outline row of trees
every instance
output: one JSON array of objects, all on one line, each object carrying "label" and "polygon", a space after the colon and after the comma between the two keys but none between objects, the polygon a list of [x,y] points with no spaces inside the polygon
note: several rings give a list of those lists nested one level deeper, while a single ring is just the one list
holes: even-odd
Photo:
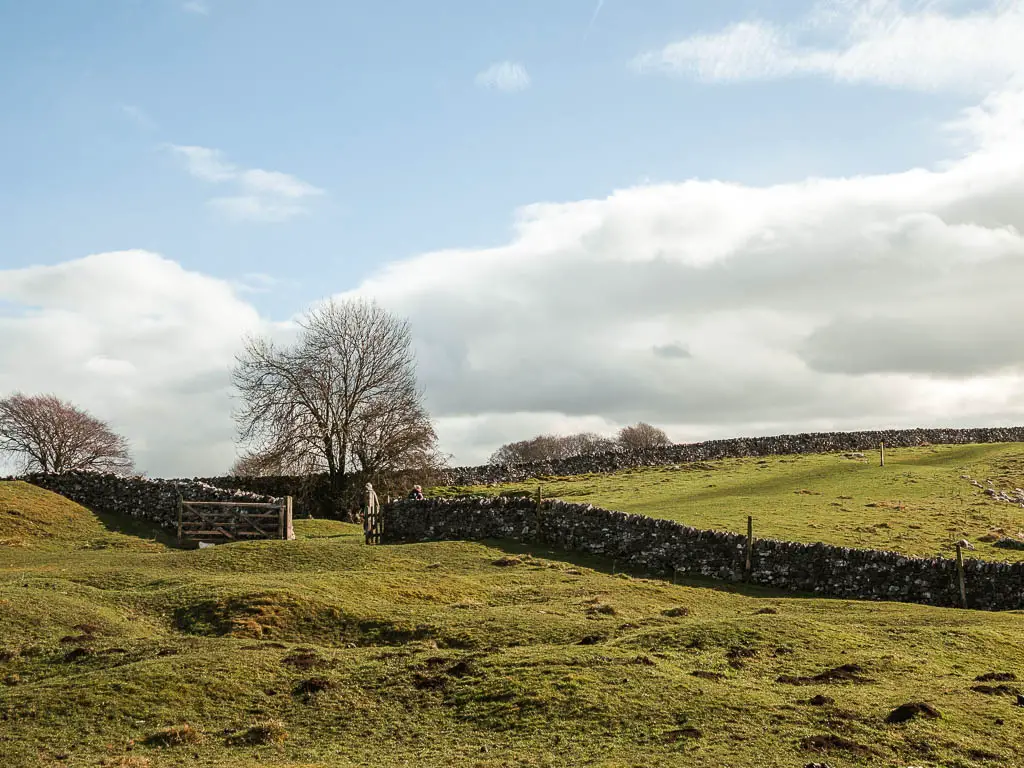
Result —
[{"label": "row of trees", "polygon": [[[389,478],[423,482],[445,465],[447,458],[438,449],[436,433],[417,385],[409,325],[373,303],[361,300],[330,301],[303,316],[295,343],[284,347],[265,337],[248,338],[234,365],[233,380],[240,401],[234,416],[243,453],[230,471],[237,475],[321,475],[327,477],[329,502],[336,509],[345,505],[365,479],[386,487]],[[0,401],[0,452],[21,458],[23,471],[59,472],[90,470],[129,474],[135,472],[127,441],[104,422],[53,395],[31,396],[16,394]],[[643,423],[622,429],[614,440],[589,433],[566,436],[545,435],[501,447],[490,461],[504,464],[623,449],[641,450],[670,443],[664,431]]]},{"label": "row of trees", "polygon": [[672,444],[666,433],[661,429],[640,421],[640,423],[622,428],[614,438],[604,436],[591,432],[586,432],[568,435],[540,435],[531,439],[509,443],[501,446],[489,459],[491,465],[504,465],[529,462],[559,460],[575,456],[595,455],[614,451],[633,452],[642,452]]}]

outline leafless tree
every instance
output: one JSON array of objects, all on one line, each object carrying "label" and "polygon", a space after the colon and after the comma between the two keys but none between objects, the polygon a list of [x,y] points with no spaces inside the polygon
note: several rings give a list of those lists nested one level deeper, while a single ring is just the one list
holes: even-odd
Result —
[{"label": "leafless tree", "polygon": [[20,459],[25,472],[63,473],[70,471],[88,471],[109,472],[125,475],[133,473],[134,467],[127,440],[112,431],[106,423],[92,416],[83,410],[50,394],[32,396],[16,393],[0,401],[0,452]]},{"label": "leafless tree", "polygon": [[300,331],[295,344],[284,348],[265,338],[250,338],[236,361],[233,379],[243,405],[234,413],[241,441],[250,447],[246,456],[248,467],[278,465],[303,473],[327,473],[334,504],[341,503],[351,473],[374,477],[441,461],[435,432],[417,387],[409,326],[372,302],[362,300],[330,301],[311,311],[300,322]]},{"label": "leafless tree", "polygon": [[639,422],[635,425],[623,427],[618,433],[617,441],[623,450],[635,452],[671,445],[671,441],[663,430],[643,422]]},{"label": "leafless tree", "polygon": [[553,435],[540,435],[531,439],[506,444],[502,446],[490,457],[489,462],[494,465],[503,465],[564,459],[569,457],[602,453],[617,449],[617,444],[612,440],[594,433],[579,433],[567,436]]},{"label": "leafless tree", "polygon": [[601,454],[616,450],[617,446],[615,440],[592,432],[584,432],[565,437],[564,441],[569,455],[587,456]]},{"label": "leafless tree", "polygon": [[249,477],[296,475],[307,474],[309,468],[292,463],[286,456],[277,455],[266,452],[262,453],[247,451],[237,459],[228,471],[229,476]]}]

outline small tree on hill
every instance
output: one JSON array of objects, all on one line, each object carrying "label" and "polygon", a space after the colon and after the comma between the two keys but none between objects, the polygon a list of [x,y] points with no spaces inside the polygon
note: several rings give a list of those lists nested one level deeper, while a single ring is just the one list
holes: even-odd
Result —
[{"label": "small tree on hill", "polygon": [[0,452],[21,460],[23,472],[63,473],[71,471],[88,471],[109,472],[125,475],[134,472],[134,465],[129,453],[129,444],[125,439],[112,431],[107,424],[75,406],[52,395],[29,396],[16,393],[0,401]]},{"label": "small tree on hill", "polygon": [[309,312],[300,323],[300,332],[294,345],[281,348],[266,338],[249,339],[234,368],[234,382],[243,404],[235,415],[241,441],[251,446],[240,465],[246,471],[279,466],[300,474],[324,473],[328,476],[330,501],[336,510],[344,501],[349,477],[355,472],[375,480],[381,475],[418,469],[428,471],[441,463],[435,431],[417,388],[409,325],[371,302],[361,300],[331,301]]},{"label": "small tree on hill", "polygon": [[663,430],[643,422],[639,422],[635,425],[624,427],[618,432],[617,441],[623,450],[634,452],[640,452],[671,445],[671,441]]}]

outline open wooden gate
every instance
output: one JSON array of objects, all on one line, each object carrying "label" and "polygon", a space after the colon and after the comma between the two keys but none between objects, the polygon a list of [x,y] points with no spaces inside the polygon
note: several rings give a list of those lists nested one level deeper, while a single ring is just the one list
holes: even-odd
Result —
[{"label": "open wooden gate", "polygon": [[184,500],[179,496],[178,523],[178,542],[219,543],[259,539],[294,539],[292,520],[292,497],[288,496],[279,502],[201,501]]},{"label": "open wooden gate", "polygon": [[381,544],[383,531],[383,518],[379,500],[371,484],[367,483],[363,508],[364,539],[366,544]]}]

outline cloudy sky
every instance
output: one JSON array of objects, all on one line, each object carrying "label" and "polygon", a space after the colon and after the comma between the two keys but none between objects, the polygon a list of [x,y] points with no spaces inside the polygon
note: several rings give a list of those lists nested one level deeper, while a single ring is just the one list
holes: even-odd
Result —
[{"label": "cloudy sky", "polygon": [[294,317],[325,296],[369,295],[412,321],[425,397],[456,463],[482,462],[500,443],[546,431],[613,430],[641,419],[662,425],[676,441],[825,429],[1024,424],[1024,0],[721,0],[713,4],[660,0],[521,0],[517,2],[270,0],[107,0],[102,3],[0,0],[0,394],[54,392],[106,419],[133,443],[140,467],[157,476],[222,473],[235,458],[229,368],[244,333],[288,334]]}]

